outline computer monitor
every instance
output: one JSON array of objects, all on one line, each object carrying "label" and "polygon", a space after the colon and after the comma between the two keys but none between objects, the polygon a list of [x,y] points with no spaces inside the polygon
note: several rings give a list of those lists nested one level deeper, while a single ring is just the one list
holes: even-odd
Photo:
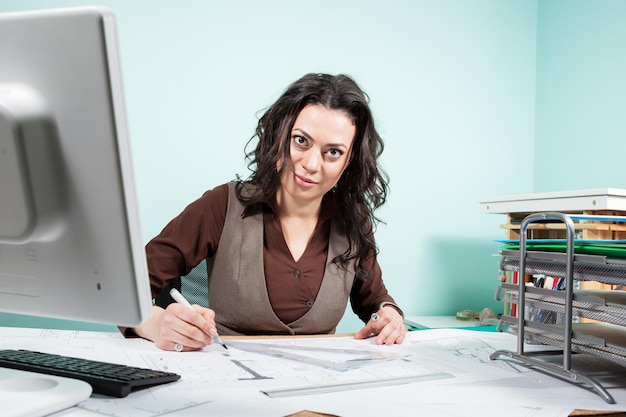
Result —
[{"label": "computer monitor", "polygon": [[115,17],[110,10],[96,6],[64,9],[5,13],[0,16],[0,311],[133,327],[145,321],[151,313],[151,299],[144,248],[141,237],[128,138]]},{"label": "computer monitor", "polygon": [[103,8],[73,8],[55,10],[0,14],[0,211],[0,311],[135,327],[147,318],[152,308],[144,248],[141,237],[131,160],[114,15]]}]

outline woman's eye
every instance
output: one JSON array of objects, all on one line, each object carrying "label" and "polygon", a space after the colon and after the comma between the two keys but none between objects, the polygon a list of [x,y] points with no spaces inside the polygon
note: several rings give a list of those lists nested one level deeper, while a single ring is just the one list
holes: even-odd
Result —
[{"label": "woman's eye", "polygon": [[301,136],[294,136],[293,139],[296,144],[301,146],[306,145],[307,141],[307,140],[305,137]]},{"label": "woman's eye", "polygon": [[331,158],[336,159],[340,158],[343,154],[343,152],[337,149],[330,149],[328,152],[328,154]]}]

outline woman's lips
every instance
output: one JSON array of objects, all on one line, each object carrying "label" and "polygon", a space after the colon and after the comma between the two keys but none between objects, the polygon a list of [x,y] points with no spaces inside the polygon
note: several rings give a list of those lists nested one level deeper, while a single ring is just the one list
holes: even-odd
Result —
[{"label": "woman's lips", "polygon": [[300,186],[306,188],[310,188],[316,185],[316,182],[313,181],[301,176],[294,174],[295,180],[296,183]]}]

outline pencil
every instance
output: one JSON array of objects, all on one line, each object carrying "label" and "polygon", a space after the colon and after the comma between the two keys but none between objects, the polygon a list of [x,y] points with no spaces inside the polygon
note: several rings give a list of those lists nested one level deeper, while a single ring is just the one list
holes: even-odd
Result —
[{"label": "pencil", "polygon": [[[188,301],[175,287],[170,290],[170,294],[175,301],[181,304],[193,309],[193,307]],[[213,337],[215,342],[220,344],[226,349],[228,349],[225,343],[221,340],[220,336],[216,333],[214,337]]]}]

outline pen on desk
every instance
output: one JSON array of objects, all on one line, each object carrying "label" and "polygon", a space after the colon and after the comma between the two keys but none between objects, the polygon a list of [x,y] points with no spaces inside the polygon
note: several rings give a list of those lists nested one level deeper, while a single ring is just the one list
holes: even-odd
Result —
[{"label": "pen on desk", "polygon": [[[170,294],[175,301],[181,304],[193,309],[193,307],[187,300],[175,287],[170,290]],[[220,344],[226,349],[228,349],[225,343],[221,340],[220,336],[216,333],[214,337],[215,342],[216,342]]]}]

